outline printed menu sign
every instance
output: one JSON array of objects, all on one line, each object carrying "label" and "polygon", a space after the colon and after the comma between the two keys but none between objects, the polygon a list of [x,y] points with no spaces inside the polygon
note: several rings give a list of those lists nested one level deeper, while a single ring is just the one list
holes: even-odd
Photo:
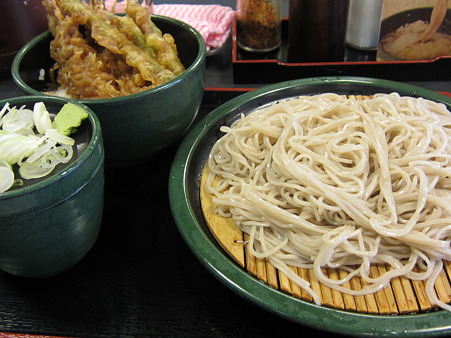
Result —
[{"label": "printed menu sign", "polygon": [[377,55],[377,61],[392,60],[428,60],[443,56],[451,56],[451,0],[384,0],[382,11],[380,34]]}]

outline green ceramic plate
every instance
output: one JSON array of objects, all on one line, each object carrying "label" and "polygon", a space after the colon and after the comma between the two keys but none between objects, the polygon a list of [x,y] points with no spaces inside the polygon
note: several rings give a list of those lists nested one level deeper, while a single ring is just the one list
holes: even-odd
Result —
[{"label": "green ceramic plate", "polygon": [[210,232],[202,214],[199,195],[199,184],[204,165],[213,144],[222,135],[218,128],[222,125],[229,125],[241,112],[245,114],[259,106],[279,99],[300,95],[307,95],[328,92],[343,94],[357,94],[368,95],[376,93],[388,93],[396,91],[402,95],[419,96],[443,103],[451,110],[451,99],[435,92],[421,88],[396,82],[369,78],[347,77],[323,77],[283,82],[267,86],[244,94],[229,101],[213,111],[188,132],[175,157],[170,174],[169,189],[171,208],[179,231],[190,248],[205,267],[215,276],[228,287],[251,302],[271,312],[300,324],[331,332],[357,336],[376,335],[380,336],[431,337],[451,334],[451,313],[443,310],[426,313],[406,315],[372,315],[338,310],[316,305],[293,297],[270,287],[252,276],[240,267],[222,249]]}]

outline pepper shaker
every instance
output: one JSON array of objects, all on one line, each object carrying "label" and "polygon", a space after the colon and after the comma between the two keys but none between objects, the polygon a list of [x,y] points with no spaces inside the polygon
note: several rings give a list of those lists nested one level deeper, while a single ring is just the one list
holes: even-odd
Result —
[{"label": "pepper shaker", "polygon": [[277,49],[281,43],[281,0],[237,0],[237,42],[238,46],[247,51],[254,52],[268,52]]}]

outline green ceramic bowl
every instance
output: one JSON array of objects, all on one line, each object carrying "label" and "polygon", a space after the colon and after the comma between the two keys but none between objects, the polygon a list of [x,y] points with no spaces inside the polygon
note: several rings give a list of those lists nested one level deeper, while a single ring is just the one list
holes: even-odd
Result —
[{"label": "green ceramic bowl", "polygon": [[[184,73],[165,84],[150,90],[122,97],[106,99],[90,100],[77,100],[92,109],[98,117],[101,123],[105,143],[106,165],[116,166],[131,165],[144,161],[181,138],[196,117],[204,92],[205,63],[206,51],[205,43],[200,33],[190,26],[180,21],[171,18],[160,16],[154,16],[153,21],[164,32],[172,34],[176,42],[180,58],[186,69]],[[39,80],[39,73],[41,69],[46,71],[45,79],[49,79],[47,71],[54,63],[49,54],[49,44],[52,38],[50,32],[45,32],[33,39],[19,51],[13,62],[11,70],[14,81],[25,93],[35,95],[42,94],[48,82]]]},{"label": "green ceramic bowl", "polygon": [[[0,269],[14,275],[29,277],[45,277],[58,274],[74,266],[85,256],[95,243],[100,229],[103,210],[104,190],[104,150],[100,122],[88,107],[80,104],[90,115],[72,136],[75,140],[74,155],[68,164],[59,164],[50,175],[40,179],[24,180],[24,186],[0,193]],[[51,114],[56,114],[68,100],[56,97],[24,96],[0,101],[0,108],[7,102],[12,106],[26,106],[32,109],[35,102],[43,101]]]},{"label": "green ceramic bowl", "polygon": [[210,113],[191,129],[178,149],[171,168],[169,186],[169,195],[172,212],[178,228],[185,241],[203,265],[216,277],[228,287],[254,304],[282,317],[307,326],[334,333],[355,336],[379,336],[414,337],[441,336],[451,334],[451,313],[443,310],[426,313],[399,315],[372,315],[339,310],[317,305],[304,301],[272,288],[249,274],[232,260],[218,243],[209,230],[202,213],[200,202],[199,189],[200,180],[204,166],[213,145],[223,134],[219,129],[221,125],[229,125],[242,114],[246,114],[260,106],[280,99],[301,95],[310,95],[328,92],[333,92],[341,94],[368,95],[376,93],[388,93],[396,91],[403,95],[420,96],[445,104],[451,110],[451,98],[417,87],[390,81],[352,77],[324,77],[283,82],[267,86],[244,94],[227,102]]}]

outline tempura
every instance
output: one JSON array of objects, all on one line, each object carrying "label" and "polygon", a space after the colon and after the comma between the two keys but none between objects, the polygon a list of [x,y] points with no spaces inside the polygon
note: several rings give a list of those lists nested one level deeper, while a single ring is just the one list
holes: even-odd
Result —
[{"label": "tempura", "polygon": [[47,12],[49,28],[54,38],[50,45],[50,54],[55,63],[50,72],[59,92],[64,91],[66,96],[77,99],[95,99],[116,97],[132,94],[158,86],[174,78],[185,70],[178,56],[177,48],[171,35],[162,33],[151,20],[151,14],[134,0],[127,0],[126,15],[120,16],[106,10],[102,0],[90,0],[89,4],[79,0],[42,0]]}]

